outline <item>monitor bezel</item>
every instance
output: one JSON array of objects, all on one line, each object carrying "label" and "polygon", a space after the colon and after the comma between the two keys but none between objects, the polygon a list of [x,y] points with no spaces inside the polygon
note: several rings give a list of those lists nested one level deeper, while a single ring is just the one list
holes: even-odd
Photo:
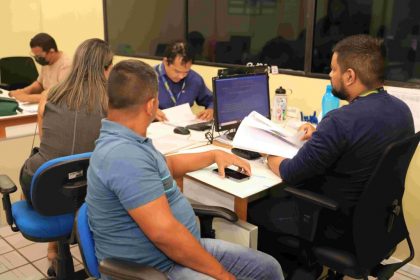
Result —
[{"label": "monitor bezel", "polygon": [[216,88],[216,84],[215,86],[216,81],[221,80],[227,79],[247,77],[254,76],[266,76],[267,84],[267,97],[268,104],[267,104],[269,109],[268,112],[268,119],[271,119],[271,111],[270,98],[269,81],[269,77],[268,73],[253,73],[251,74],[241,74],[237,75],[221,76],[213,77],[212,80],[213,93],[214,105],[214,127],[216,132],[224,131],[238,128],[242,120],[229,124],[221,126],[219,122],[218,115],[218,105],[217,107],[218,101],[218,94]]}]

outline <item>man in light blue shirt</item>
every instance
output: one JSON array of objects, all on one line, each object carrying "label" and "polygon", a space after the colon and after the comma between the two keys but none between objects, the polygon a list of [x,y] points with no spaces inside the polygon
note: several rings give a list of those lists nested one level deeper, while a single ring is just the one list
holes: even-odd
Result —
[{"label": "man in light blue shirt", "polygon": [[163,60],[161,64],[155,66],[155,70],[158,75],[159,87],[159,108],[156,117],[160,122],[166,120],[166,115],[160,110],[188,103],[192,107],[195,101],[200,106],[207,108],[197,114],[198,118],[209,121],[213,119],[213,96],[211,92],[205,84],[203,79],[198,73],[191,69],[194,57],[194,53],[191,47],[186,42],[176,42],[169,45],[165,51]]},{"label": "man in light blue shirt", "polygon": [[193,209],[176,184],[176,179],[183,177],[185,173],[217,163],[221,176],[224,176],[224,167],[234,165],[247,174],[251,173],[249,164],[236,156],[217,150],[195,154],[174,155],[166,158],[154,148],[151,139],[147,138],[147,127],[155,118],[158,107],[156,74],[150,66],[137,60],[129,60],[121,62],[114,66],[108,81],[109,106],[107,119],[103,120],[100,135],[90,161],[88,172],[88,191],[86,199],[88,207],[89,224],[94,236],[96,254],[99,260],[112,257],[152,266],[166,273],[170,279],[243,279],[283,279],[281,267],[275,259],[263,253],[242,246],[219,240],[200,238]]}]

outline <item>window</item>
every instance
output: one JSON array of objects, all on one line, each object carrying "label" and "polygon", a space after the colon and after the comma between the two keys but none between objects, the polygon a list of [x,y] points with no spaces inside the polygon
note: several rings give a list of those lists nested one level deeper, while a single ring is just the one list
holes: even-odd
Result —
[{"label": "window", "polygon": [[383,38],[387,53],[386,59],[387,67],[385,78],[390,81],[411,82],[419,83],[420,73],[420,35],[419,31],[420,23],[420,17],[417,16],[420,11],[420,1],[415,0],[382,1],[378,0],[318,0],[316,6],[316,19],[314,27],[312,59],[311,73],[328,73],[330,64],[331,54],[331,50],[335,43],[345,37],[350,35],[363,33],[378,37]]},{"label": "window", "polygon": [[166,46],[166,43],[177,40],[181,40],[185,38],[185,6],[186,0],[170,0],[148,1],[127,0],[123,1],[115,0],[104,0],[105,37],[116,54],[130,56],[161,56]]},{"label": "window", "polygon": [[287,0],[283,1],[269,0],[178,0],[143,1],[125,0],[123,6],[119,0],[104,0],[104,5],[106,38],[116,54],[132,56],[161,56],[168,43],[177,40],[186,40],[196,48],[196,60],[200,61],[231,64],[245,64],[249,62],[255,63],[259,62],[295,70],[303,70],[304,58],[305,38],[300,36],[305,26],[305,0]]},{"label": "window", "polygon": [[[196,49],[196,63],[215,64],[245,64],[249,62],[276,65],[281,69],[304,70],[306,75],[326,78],[329,72],[332,47],[341,39],[349,35],[363,33],[383,38],[387,51],[387,65],[386,80],[420,84],[420,17],[416,16],[420,11],[420,1],[416,0],[240,0],[172,0],[146,1],[127,0],[123,2],[116,0],[104,0],[105,36],[116,54],[129,56],[158,57],[162,55],[167,44],[176,40],[187,40]],[[308,36],[307,31],[313,28],[313,32]],[[307,45],[313,48],[307,49]]]},{"label": "window", "polygon": [[305,38],[299,36],[305,27],[304,14],[306,0],[289,0],[285,1],[267,0],[188,0],[188,39],[198,50],[198,60],[232,64],[245,64],[249,62],[259,62],[295,70],[303,70]]}]

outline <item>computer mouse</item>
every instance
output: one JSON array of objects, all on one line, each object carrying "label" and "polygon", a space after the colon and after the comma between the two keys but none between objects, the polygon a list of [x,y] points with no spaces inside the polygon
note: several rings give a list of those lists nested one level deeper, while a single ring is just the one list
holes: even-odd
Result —
[{"label": "computer mouse", "polygon": [[175,127],[173,131],[176,134],[186,135],[190,134],[190,133],[189,129],[185,127],[182,127],[178,126],[180,127]]}]

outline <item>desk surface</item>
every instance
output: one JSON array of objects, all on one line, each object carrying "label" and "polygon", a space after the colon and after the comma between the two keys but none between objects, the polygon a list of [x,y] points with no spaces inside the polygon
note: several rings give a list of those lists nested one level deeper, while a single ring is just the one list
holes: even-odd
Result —
[{"label": "desk surface", "polygon": [[[22,114],[19,111],[17,115],[5,116],[0,116],[0,139],[10,137],[10,134],[15,134],[17,133],[8,133],[6,128],[12,127],[16,127],[22,125],[34,124],[37,120],[37,112],[38,104],[25,104],[19,103],[19,105],[23,110]],[[19,127],[19,130],[23,130],[21,132],[16,134],[19,135],[28,135],[33,134],[33,127],[28,127],[24,126],[23,128]],[[0,97],[8,97],[8,91],[3,89],[1,94],[0,92]]]},{"label": "desk surface", "polygon": [[[203,169],[188,173],[187,176],[211,186],[215,188],[239,198],[247,198],[253,195],[270,188],[282,182],[281,178],[273,173],[267,166],[268,165],[262,163],[261,159],[255,159],[257,160],[247,161],[251,164],[252,175],[250,179],[245,181],[239,182],[230,179],[219,177],[221,176],[211,171],[218,166],[214,164]],[[207,146],[180,152],[183,153],[202,152],[215,149],[219,149],[230,153],[230,150],[213,145],[207,145]]]},{"label": "desk surface", "polygon": [[174,126],[160,122],[153,122],[148,128],[147,133],[147,137],[151,138],[156,149],[160,151],[162,154],[166,155],[178,152],[178,151],[198,147],[203,146],[209,144],[205,137],[205,132],[190,130],[190,135],[182,135],[173,133]]}]

